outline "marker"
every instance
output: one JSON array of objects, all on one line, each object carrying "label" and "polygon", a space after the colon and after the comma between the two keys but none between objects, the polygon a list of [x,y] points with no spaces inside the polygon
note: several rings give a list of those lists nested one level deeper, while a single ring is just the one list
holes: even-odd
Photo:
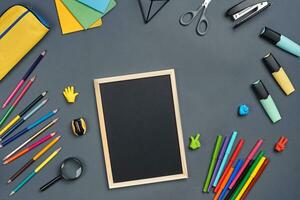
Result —
[{"label": "marker", "polygon": [[50,122],[41,129],[36,133],[33,135],[27,140],[14,150],[6,156],[4,157],[3,161],[7,159],[18,151],[22,148],[24,147],[40,135],[54,124],[60,119],[58,118],[54,119],[54,120]]},{"label": "marker", "polygon": [[287,96],[288,95],[289,95],[295,91],[295,89],[289,78],[286,73],[282,67],[271,53],[270,53],[265,56],[264,55],[263,61],[268,70],[272,75],[275,80]]},{"label": "marker", "polygon": [[298,57],[300,56],[300,46],[295,42],[283,35],[267,27],[264,27],[261,32],[260,35],[261,37],[265,39],[271,43],[284,50]]},{"label": "marker", "polygon": [[239,170],[243,163],[243,161],[244,160],[240,159],[237,161],[237,165],[236,163],[234,170],[231,175],[227,183],[225,182],[227,181],[223,181],[222,185],[223,184],[226,183],[225,187],[224,186],[223,191],[220,187],[220,190],[218,192],[222,191],[221,192],[219,199],[223,199],[229,187],[229,186],[233,180]]},{"label": "marker", "polygon": [[9,138],[0,144],[0,148],[1,148],[7,145],[15,140],[29,131],[45,121],[54,115],[58,112],[58,109],[54,110],[48,113],[36,121],[13,136]]},{"label": "marker", "polygon": [[233,181],[229,188],[229,189],[233,189],[232,188],[236,182],[239,177],[242,173],[250,161],[250,159],[251,161],[259,149],[262,144],[263,144],[263,140],[261,139],[259,139],[256,143],[252,150],[250,152],[243,165]]},{"label": "marker", "polygon": [[35,80],[36,76],[34,76],[34,77],[30,79],[27,83],[24,88],[16,99],[10,107],[6,112],[2,119],[1,119],[0,123],[0,127],[1,127],[13,111],[24,96],[31,86]]},{"label": "marker", "polygon": [[228,173],[228,174],[225,175],[225,180],[222,184],[221,187],[222,189],[218,192],[216,193],[213,199],[214,200],[218,200],[222,190],[225,186],[226,183],[229,179],[234,169],[235,168],[231,167]]},{"label": "marker", "polygon": [[32,108],[47,94],[47,91],[45,91],[36,98],[27,106],[16,116],[0,131],[0,136],[2,135],[9,129],[22,117]]},{"label": "marker", "polygon": [[258,163],[246,181],[242,188],[238,194],[236,198],[238,200],[240,200],[242,196],[247,188],[258,172],[264,162],[266,158],[267,157],[262,157],[259,161]]},{"label": "marker", "polygon": [[273,123],[275,123],[281,119],[281,116],[270,94],[269,93],[261,80],[255,81],[257,82],[252,83],[252,88],[257,98]]},{"label": "marker", "polygon": [[237,158],[242,148],[244,143],[244,139],[240,139],[230,159],[229,160],[229,161],[225,169],[223,174],[220,179],[217,185],[214,190],[214,192],[218,192],[219,189],[221,184],[224,180],[225,174],[227,174],[229,169],[230,169],[231,166],[233,166],[233,164]]},{"label": "marker", "polygon": [[253,165],[254,161],[255,160],[251,160],[248,164],[247,166],[236,182],[236,183],[232,189],[228,191],[230,192],[226,195],[226,196],[224,200],[229,200],[234,192],[238,186],[249,170],[252,165]]},{"label": "marker", "polygon": [[255,184],[258,180],[266,168],[269,163],[269,159],[267,158],[266,158],[263,164],[259,170],[257,174],[252,181],[249,186],[246,190],[241,199],[244,200],[245,200],[248,194],[254,186]]},{"label": "marker", "polygon": [[46,99],[43,101],[38,105],[31,111],[22,118],[7,132],[0,137],[0,141],[4,140],[7,137],[12,133],[19,127],[27,120],[32,116],[45,105],[48,101],[48,99]]},{"label": "marker", "polygon": [[223,159],[221,165],[219,169],[215,180],[213,185],[215,188],[217,184],[223,171],[227,160],[233,146],[235,140],[237,136],[237,131],[234,131],[231,136],[230,141],[227,148]]},{"label": "marker", "polygon": [[217,174],[217,172],[219,169],[220,165],[225,153],[225,151],[227,147],[229,141],[229,137],[225,136],[221,149],[219,153],[218,160],[215,166],[211,180],[209,186],[208,191],[209,193],[212,188],[212,186]]},{"label": "marker", "polygon": [[253,171],[256,167],[260,161],[264,154],[265,153],[261,151],[257,156],[255,159],[254,163],[253,164],[250,168],[248,172],[247,172],[245,176],[240,183],[234,192],[231,198],[232,199],[236,199],[242,188],[245,184],[245,183],[248,179]]},{"label": "marker", "polygon": [[43,137],[28,147],[11,157],[3,162],[4,165],[8,164],[14,161],[24,155],[36,148],[42,144],[46,142],[51,139],[51,138],[55,136],[56,132],[52,132],[54,133],[51,133]]},{"label": "marker", "polygon": [[6,100],[2,106],[2,109],[4,109],[10,102],[19,90],[24,84],[27,79],[30,75],[40,62],[45,55],[46,53],[46,51],[43,51],[40,55],[34,62],[30,68],[28,70],[21,80],[19,82],[15,88]]},{"label": "marker", "polygon": [[31,173],[22,181],[17,186],[9,195],[10,196],[11,196],[21,189],[24,185],[30,181],[35,175],[39,173],[39,171],[41,171],[46,165],[48,163],[60,152],[61,148],[61,147],[59,148],[55,151],[46,159]]},{"label": "marker", "polygon": [[212,175],[215,165],[217,160],[218,154],[220,150],[221,145],[223,136],[222,135],[218,135],[216,141],[214,150],[212,158],[210,164],[208,172],[203,188],[203,192],[208,192],[208,189],[209,185]]}]

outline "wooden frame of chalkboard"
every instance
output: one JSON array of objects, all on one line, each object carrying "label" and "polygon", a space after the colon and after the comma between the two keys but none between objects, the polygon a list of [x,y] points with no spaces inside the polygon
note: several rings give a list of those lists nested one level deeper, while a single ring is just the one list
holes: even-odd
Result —
[{"label": "wooden frame of chalkboard", "polygon": [[180,115],[176,83],[174,69],[165,70],[97,79],[94,80],[95,91],[104,157],[108,182],[109,189],[138,185],[168,181],[188,178]]}]

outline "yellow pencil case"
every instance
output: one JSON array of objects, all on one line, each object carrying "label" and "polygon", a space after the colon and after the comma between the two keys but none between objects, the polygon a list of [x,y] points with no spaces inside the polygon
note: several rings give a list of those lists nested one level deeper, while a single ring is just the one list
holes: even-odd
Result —
[{"label": "yellow pencil case", "polygon": [[46,35],[49,30],[47,23],[42,17],[30,9],[22,5],[14,5],[6,10],[0,17],[0,80],[2,80],[7,74],[28,52]]}]

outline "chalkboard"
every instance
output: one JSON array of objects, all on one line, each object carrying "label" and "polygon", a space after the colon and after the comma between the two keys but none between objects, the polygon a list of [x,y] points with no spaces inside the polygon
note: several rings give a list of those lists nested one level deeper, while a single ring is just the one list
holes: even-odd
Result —
[{"label": "chalkboard", "polygon": [[178,101],[175,76],[175,72],[172,68],[171,70],[167,70],[104,78],[94,80],[95,91],[103,149],[109,189],[137,185],[167,181],[187,178],[187,170]]}]

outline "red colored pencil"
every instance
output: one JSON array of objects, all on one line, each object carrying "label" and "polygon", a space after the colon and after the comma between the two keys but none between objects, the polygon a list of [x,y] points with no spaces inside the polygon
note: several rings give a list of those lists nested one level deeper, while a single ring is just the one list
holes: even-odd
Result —
[{"label": "red colored pencil", "polygon": [[255,184],[258,180],[266,168],[269,163],[270,160],[267,157],[264,162],[254,178],[251,182],[250,184],[245,191],[241,198],[241,200],[245,200],[248,194],[254,186]]},{"label": "red colored pencil", "polygon": [[217,185],[214,190],[215,193],[219,191],[221,185],[225,178],[227,173],[229,172],[230,168],[233,164],[237,158],[244,144],[244,139],[241,138],[238,143],[225,169]]},{"label": "red colored pencil", "polygon": [[56,133],[57,132],[53,132],[53,133],[47,135],[42,138],[28,147],[11,157],[6,160],[5,160],[3,164],[7,164],[17,159],[30,151],[34,149],[45,142],[52,138]]}]

